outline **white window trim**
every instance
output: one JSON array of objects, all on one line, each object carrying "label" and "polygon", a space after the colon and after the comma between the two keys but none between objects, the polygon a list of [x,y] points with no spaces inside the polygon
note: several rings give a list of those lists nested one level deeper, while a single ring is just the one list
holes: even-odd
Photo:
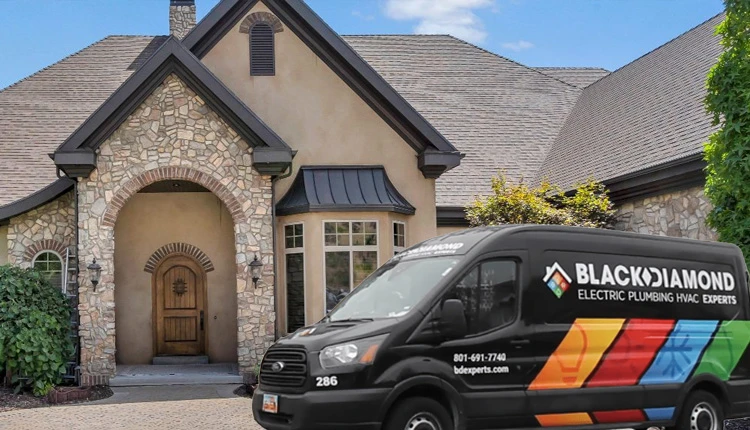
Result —
[{"label": "white window trim", "polygon": [[42,250],[35,254],[31,261],[31,267],[33,268],[39,256],[45,253],[50,253],[56,256],[60,259],[61,265],[61,283],[60,288],[65,294],[66,284],[65,280],[68,275],[66,272],[65,261],[63,257],[56,251],[50,249]]},{"label": "white window trim", "polygon": [[[303,277],[304,281],[303,286],[303,294],[305,303],[304,310],[304,326],[308,325],[308,317],[307,313],[308,299],[308,291],[306,279],[307,273],[307,264],[305,254],[305,250],[309,241],[305,237],[306,228],[304,221],[292,222],[283,224],[282,233],[283,231],[283,241],[282,246],[284,251],[284,255],[291,254],[303,254]],[[286,245],[286,226],[302,225],[303,247],[287,248]],[[284,297],[286,313],[285,329],[288,334],[289,332],[289,309],[287,285],[287,262],[285,257],[284,262],[284,283],[285,297]]]},{"label": "white window trim", "polygon": [[404,246],[402,247],[396,245],[395,234],[392,230],[391,239],[393,246],[393,253],[395,256],[397,252],[398,253],[402,252],[408,247],[406,239],[407,235],[406,227],[406,223],[402,221],[393,221],[393,225],[395,226],[397,224],[403,225],[404,233]]},{"label": "white window trim", "polygon": [[[350,264],[349,275],[350,288],[354,290],[353,257],[352,252],[359,251],[376,251],[376,267],[380,267],[380,258],[381,232],[379,220],[369,219],[324,219],[321,225],[321,232],[323,247],[323,256],[322,260],[323,267],[322,276],[323,280],[322,285],[323,291],[323,314],[326,315],[326,252],[341,252],[348,251]],[[375,223],[376,227],[376,245],[367,245],[357,246],[351,245],[345,246],[325,245],[325,223],[350,223],[349,234],[349,243],[351,244],[352,232],[351,223],[357,222],[368,223]]]}]

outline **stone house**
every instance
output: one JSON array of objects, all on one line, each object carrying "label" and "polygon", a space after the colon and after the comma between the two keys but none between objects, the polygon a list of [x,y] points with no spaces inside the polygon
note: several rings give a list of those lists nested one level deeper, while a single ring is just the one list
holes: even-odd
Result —
[{"label": "stone house", "polygon": [[280,336],[321,318],[345,293],[400,249],[465,226],[463,206],[489,189],[490,178],[503,169],[511,178],[549,178],[567,188],[591,175],[609,185],[621,213],[620,228],[646,233],[714,238],[702,221],[708,208],[702,193],[701,145],[712,128],[700,104],[705,75],[721,51],[713,32],[721,14],[613,73],[597,68],[530,68],[448,36],[338,36],[301,0],[223,0],[198,24],[193,0],[169,1],[170,36],[110,36],[0,91],[0,262],[43,269],[72,299],[78,340],[77,377],[82,385],[109,383],[119,365],[148,364],[165,355],[205,356],[209,361],[237,363],[242,374],[248,374],[269,345]]}]

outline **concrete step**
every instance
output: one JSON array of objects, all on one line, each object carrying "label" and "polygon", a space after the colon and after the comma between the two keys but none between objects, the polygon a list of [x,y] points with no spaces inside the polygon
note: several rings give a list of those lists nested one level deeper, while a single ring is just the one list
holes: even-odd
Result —
[{"label": "concrete step", "polygon": [[116,376],[110,379],[110,386],[116,387],[133,386],[185,385],[205,385],[238,384],[244,383],[239,373],[237,364],[231,363],[219,363],[217,364],[180,365],[118,365]]},{"label": "concrete step", "polygon": [[208,356],[204,355],[202,356],[161,356],[153,357],[152,362],[153,365],[182,365],[205,364],[209,364]]}]

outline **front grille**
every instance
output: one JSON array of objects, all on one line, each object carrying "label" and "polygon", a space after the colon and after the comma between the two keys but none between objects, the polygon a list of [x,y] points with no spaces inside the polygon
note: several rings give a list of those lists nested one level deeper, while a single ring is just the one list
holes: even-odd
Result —
[{"label": "front grille", "polygon": [[[303,387],[307,379],[307,353],[302,349],[283,347],[271,348],[266,354],[261,365],[260,374],[260,383],[265,386],[286,387]],[[284,363],[284,368],[279,372],[273,372],[272,367],[275,362],[280,362]]]}]

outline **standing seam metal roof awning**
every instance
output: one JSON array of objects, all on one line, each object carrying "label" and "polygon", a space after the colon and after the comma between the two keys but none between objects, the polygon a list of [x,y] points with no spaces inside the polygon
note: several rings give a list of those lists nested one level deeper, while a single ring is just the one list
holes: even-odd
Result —
[{"label": "standing seam metal roof awning", "polygon": [[411,215],[415,214],[415,208],[402,196],[391,182],[382,166],[302,166],[289,190],[276,206],[276,214],[280,216],[309,212],[340,211],[386,211]]}]

